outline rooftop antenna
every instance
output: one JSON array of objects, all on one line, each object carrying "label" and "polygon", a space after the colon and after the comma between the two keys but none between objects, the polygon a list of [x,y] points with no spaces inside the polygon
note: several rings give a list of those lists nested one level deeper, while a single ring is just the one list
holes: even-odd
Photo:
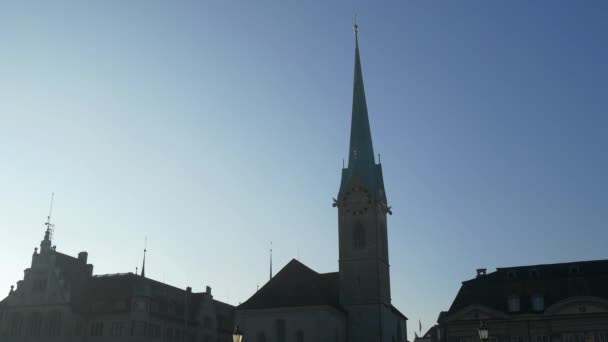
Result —
[{"label": "rooftop antenna", "polygon": [[270,265],[269,280],[273,279],[272,278],[272,240],[270,243]]},{"label": "rooftop antenna", "polygon": [[47,227],[46,231],[48,235],[48,239],[52,241],[54,230],[55,225],[51,223],[51,217],[53,205],[54,197],[54,193],[53,191],[52,195],[49,213],[47,217],[47,221],[45,224]]}]

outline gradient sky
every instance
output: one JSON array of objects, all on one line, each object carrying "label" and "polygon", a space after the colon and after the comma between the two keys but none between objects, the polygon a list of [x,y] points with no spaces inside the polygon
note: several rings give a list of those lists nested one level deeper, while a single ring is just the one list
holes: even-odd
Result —
[{"label": "gradient sky", "polygon": [[475,269],[608,258],[608,152],[608,1],[412,1],[378,2],[304,1],[116,1],[18,2],[0,4],[0,261],[0,291],[5,291],[21,277],[42,237],[52,191],[56,193],[53,217],[57,250],[72,255],[86,249],[96,274],[134,271],[141,263],[144,238],[148,238],[147,276],[198,292],[211,285],[216,299],[235,304],[245,300],[268,280],[268,242],[273,240],[275,272],[295,257],[320,273],[338,270],[337,210],[330,205],[338,190],[341,164],[348,151],[354,58],[353,13],[359,13],[361,56],[375,150],[381,153],[388,198],[395,214],[388,219],[393,303],[410,318],[410,338],[421,318],[425,331],[450,305],[462,281],[474,277]]}]

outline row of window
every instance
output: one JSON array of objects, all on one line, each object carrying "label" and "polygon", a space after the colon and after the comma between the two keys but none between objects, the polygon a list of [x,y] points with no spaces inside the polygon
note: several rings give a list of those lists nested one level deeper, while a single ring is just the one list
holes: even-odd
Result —
[{"label": "row of window", "polygon": [[[286,327],[286,321],[283,319],[279,319],[275,321],[275,338],[270,340],[281,342],[287,342]],[[297,330],[294,335],[294,340],[297,342],[304,342],[304,332],[301,330]],[[255,342],[267,342],[266,334],[262,331],[256,333]]]},{"label": "row of window", "polygon": [[41,312],[33,312],[25,316],[20,313],[12,313],[9,318],[8,327],[8,332],[9,336],[43,336],[41,335],[50,336],[60,336],[61,334],[62,319],[61,312],[56,311],[52,311],[47,314],[46,320]]},{"label": "row of window", "polygon": [[[152,338],[157,338],[164,337],[164,341],[171,342],[177,342],[194,341],[196,337],[192,334],[188,334],[182,329],[170,327],[166,328],[163,334],[161,334],[161,327],[159,324],[140,321],[133,321],[129,322],[119,321],[111,322],[109,329],[105,326],[103,321],[95,321],[90,324],[88,332],[89,336],[100,337],[108,334],[111,336],[144,336]],[[31,313],[26,316],[20,313],[13,313],[8,317],[7,328],[4,333],[10,336],[30,336],[34,337],[47,336],[53,337],[62,335],[62,318],[61,313],[57,311],[53,311],[47,315],[47,319],[45,320],[42,313],[38,312]],[[76,336],[81,336],[85,334],[83,322],[79,321],[75,326],[74,332]],[[207,336],[204,340],[209,341],[211,337]],[[208,320],[207,327],[211,326]]]},{"label": "row of window", "polygon": [[[544,335],[538,335],[531,338],[530,342],[608,342],[608,331],[599,331],[601,332],[582,334],[567,334],[550,336]],[[488,342],[529,342],[528,336],[491,336],[488,340]],[[476,337],[466,337],[458,339],[458,342],[476,342],[480,340]]]},{"label": "row of window", "polygon": [[[508,299],[508,312],[517,312],[521,311],[521,301],[519,295],[511,295]],[[531,297],[531,305],[533,311],[544,311],[544,296],[540,294],[536,294]]]}]

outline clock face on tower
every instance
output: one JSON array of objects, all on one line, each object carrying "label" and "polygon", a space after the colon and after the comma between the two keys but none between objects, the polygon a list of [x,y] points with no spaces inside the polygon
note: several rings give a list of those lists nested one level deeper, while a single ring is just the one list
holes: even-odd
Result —
[{"label": "clock face on tower", "polygon": [[351,214],[355,216],[365,214],[372,205],[372,201],[370,192],[366,188],[362,186],[353,186],[347,190],[343,196],[341,205],[345,208],[347,214]]}]

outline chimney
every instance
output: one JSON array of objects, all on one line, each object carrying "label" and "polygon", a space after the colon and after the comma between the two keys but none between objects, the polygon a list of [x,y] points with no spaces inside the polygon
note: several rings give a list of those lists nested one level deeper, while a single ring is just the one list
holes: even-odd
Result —
[{"label": "chimney", "polygon": [[207,286],[206,287],[206,291],[205,293],[210,296],[211,296],[211,287]]},{"label": "chimney", "polygon": [[477,278],[482,277],[480,276],[485,276],[486,274],[486,268],[480,268],[476,270],[477,274]]},{"label": "chimney", "polygon": [[87,262],[88,257],[88,253],[85,251],[78,253],[78,260],[84,264],[88,263]]},{"label": "chimney", "polygon": [[93,272],[93,266],[92,264],[88,264],[86,265],[87,269],[87,272],[88,276],[92,276]]},{"label": "chimney", "polygon": [[191,287],[187,287],[186,290],[186,291],[189,295],[190,293],[191,295],[192,289]]}]

